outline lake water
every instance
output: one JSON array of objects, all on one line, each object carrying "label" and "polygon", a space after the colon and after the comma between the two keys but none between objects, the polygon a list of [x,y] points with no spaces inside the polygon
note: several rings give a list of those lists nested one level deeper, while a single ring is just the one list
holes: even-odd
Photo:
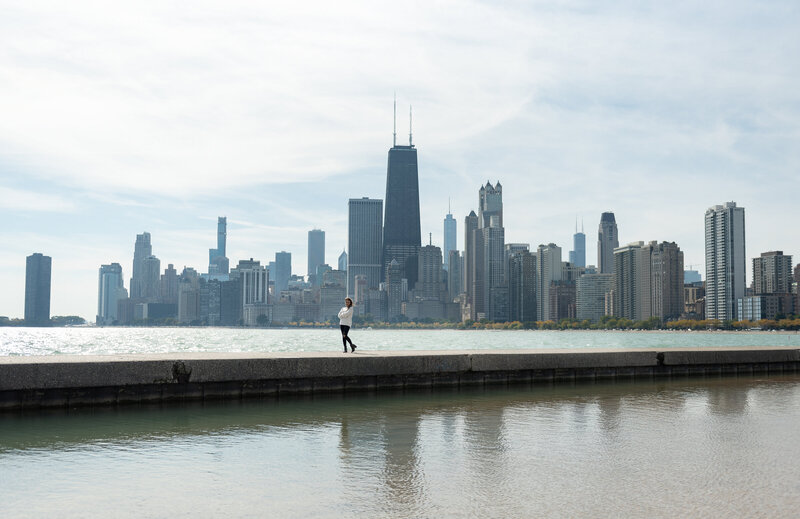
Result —
[{"label": "lake water", "polygon": [[[338,329],[251,329],[229,328],[108,328],[78,327],[74,328],[0,328],[0,355],[103,354],[189,352],[257,352],[338,351],[341,347],[341,337]],[[356,328],[351,333],[351,338],[361,350],[529,349],[548,348],[650,348],[734,346],[800,346],[800,332],[753,332],[601,331],[405,330],[373,330]]]},{"label": "lake water", "polygon": [[0,517],[32,517],[326,517],[796,517],[800,506],[800,375],[767,378],[739,377],[458,390],[332,395],[229,402],[0,414]]}]

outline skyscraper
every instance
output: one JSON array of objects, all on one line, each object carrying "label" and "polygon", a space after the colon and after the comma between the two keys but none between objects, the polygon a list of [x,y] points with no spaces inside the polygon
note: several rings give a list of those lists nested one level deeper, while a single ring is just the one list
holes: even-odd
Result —
[{"label": "skyscraper", "polygon": [[403,275],[398,261],[394,258],[390,263],[387,273],[386,282],[388,301],[388,321],[396,321],[402,314],[402,283]]},{"label": "skyscraper", "polygon": [[576,316],[579,321],[588,320],[594,323],[598,322],[605,314],[605,302],[614,288],[614,276],[611,274],[585,274],[577,279],[576,284]]},{"label": "skyscraper", "polygon": [[684,305],[684,255],[675,242],[664,242],[658,243],[654,241],[650,243],[651,254],[650,258],[651,264],[651,315],[659,318],[663,321],[678,318],[683,313]]},{"label": "skyscraper", "polygon": [[470,318],[478,320],[484,318],[492,320],[503,321],[508,319],[508,286],[506,282],[505,267],[502,187],[499,181],[494,186],[488,182],[480,187],[478,214],[471,212],[465,221],[465,260],[467,301]]},{"label": "skyscraper", "polygon": [[551,285],[555,282],[559,282],[562,278],[562,249],[553,243],[546,245],[539,245],[537,252],[537,284],[536,288],[537,308],[537,318],[542,321],[558,319],[558,308],[551,308],[551,296],[550,298]]},{"label": "skyscraper", "polygon": [[614,249],[619,248],[618,233],[617,226],[613,212],[604,212],[601,216],[598,233],[597,258],[598,273],[614,273]]},{"label": "skyscraper", "polygon": [[486,185],[481,187],[479,191],[479,211],[478,215],[479,219],[478,225],[482,228],[491,226],[491,221],[492,217],[496,217],[496,227],[503,227],[503,214],[502,191],[502,187],[499,181],[493,187],[488,180]]},{"label": "skyscraper", "polygon": [[275,300],[279,301],[281,292],[287,290],[292,271],[291,264],[291,252],[282,251],[275,254]]},{"label": "skyscraper", "polygon": [[762,252],[759,257],[753,258],[753,291],[755,295],[768,294],[788,294],[792,292],[792,255],[783,255],[783,251]]},{"label": "skyscraper", "polygon": [[341,271],[347,271],[348,269],[348,255],[347,253],[344,249],[341,254],[339,256],[337,262],[337,269]]},{"label": "skyscraper", "polygon": [[[314,229],[309,231],[308,232],[308,252],[307,273],[310,279],[316,276],[316,270],[318,265],[325,264],[325,232],[318,229]],[[315,285],[319,284],[318,280]]]},{"label": "skyscraper", "polygon": [[227,217],[218,217],[217,234],[217,247],[209,250],[209,261],[208,274],[228,274],[229,270],[229,261],[226,255],[226,239]]},{"label": "skyscraper", "polygon": [[420,248],[418,264],[418,280],[414,288],[416,297],[427,300],[432,300],[441,301],[444,291],[442,280],[442,250],[438,247],[431,244]]},{"label": "skyscraper", "polygon": [[465,218],[464,232],[465,236],[464,243],[465,248],[464,253],[464,263],[462,289],[466,295],[465,303],[469,311],[467,312],[471,319],[475,319],[474,293],[475,289],[474,281],[475,277],[475,232],[478,228],[478,217],[474,211],[471,211]]},{"label": "skyscraper", "polygon": [[350,199],[348,203],[348,253],[346,257],[347,283],[347,294],[351,297],[355,297],[355,275],[362,275],[366,277],[368,288],[378,288],[381,280],[382,262],[382,228],[383,200],[364,197],[359,199]]},{"label": "skyscraper", "polygon": [[463,286],[463,258],[458,250],[452,250],[449,255],[449,263],[450,267],[447,272],[447,287],[450,301],[459,296],[463,291],[462,284]]},{"label": "skyscraper", "polygon": [[731,320],[738,319],[737,299],[745,297],[745,270],[746,266],[745,249],[745,221],[744,208],[736,206],[736,202],[728,202],[724,205],[717,205],[708,209],[705,214],[705,243],[706,289],[705,302],[707,319]]},{"label": "skyscraper", "polygon": [[615,249],[614,253],[615,265],[614,269],[615,281],[615,300],[614,305],[615,315],[636,321],[646,319],[651,316],[651,274],[650,249],[645,247],[644,241],[632,242],[626,246]]},{"label": "skyscraper", "polygon": [[573,250],[569,252],[569,262],[576,267],[586,267],[585,250],[585,235],[582,228],[578,233],[577,226],[577,220],[576,223],[575,233],[573,236]]},{"label": "skyscraper", "polygon": [[417,275],[417,265],[415,259],[421,246],[420,216],[417,151],[412,143],[411,128],[409,128],[409,144],[405,146],[396,144],[396,128],[394,133],[393,146],[389,151],[388,159],[383,236],[383,275],[384,277],[392,260],[397,260],[399,267],[411,287],[415,284]]},{"label": "skyscraper", "polygon": [[178,285],[179,281],[177,272],[172,263],[167,265],[169,266],[166,268],[161,276],[160,283],[160,295],[159,299],[161,303],[172,304],[177,304],[178,300]]},{"label": "skyscraper", "polygon": [[507,273],[509,289],[509,319],[513,321],[533,321],[537,320],[536,309],[536,255],[527,250],[518,250],[510,253],[508,260],[508,269]]},{"label": "skyscraper", "polygon": [[443,266],[444,270],[449,271],[450,251],[457,250],[457,223],[448,207],[448,213],[445,218],[444,223],[444,239],[443,262],[444,260]]},{"label": "skyscraper", "polygon": [[39,253],[35,253],[26,258],[26,274],[24,319],[27,326],[41,326],[49,324],[50,316],[51,274],[52,258]]},{"label": "skyscraper", "polygon": [[143,267],[145,259],[152,256],[152,252],[151,237],[149,232],[144,232],[136,236],[132,271],[132,277],[130,281],[130,298],[133,300],[139,300],[145,297],[144,294],[146,292],[145,283],[143,275]]},{"label": "skyscraper", "polygon": [[102,265],[99,270],[98,291],[98,309],[96,319],[96,324],[101,325],[109,325],[114,323],[118,317],[118,301],[127,297],[127,292],[124,287],[122,267],[119,263],[113,263],[108,265]]}]

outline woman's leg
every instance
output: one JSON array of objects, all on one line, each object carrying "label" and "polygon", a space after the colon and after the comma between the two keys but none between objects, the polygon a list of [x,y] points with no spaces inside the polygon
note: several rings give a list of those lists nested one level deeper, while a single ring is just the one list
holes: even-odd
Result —
[{"label": "woman's leg", "polygon": [[347,344],[349,340],[352,346],[352,342],[347,335],[349,330],[349,327],[345,325],[340,325],[340,329],[342,334],[342,340],[343,344],[344,352],[347,352]]}]

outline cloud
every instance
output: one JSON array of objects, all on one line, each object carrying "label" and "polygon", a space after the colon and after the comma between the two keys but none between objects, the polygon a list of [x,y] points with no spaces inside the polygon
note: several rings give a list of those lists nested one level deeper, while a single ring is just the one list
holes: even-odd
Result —
[{"label": "cloud", "polygon": [[54,212],[59,213],[75,211],[75,205],[73,201],[64,198],[58,195],[48,194],[35,191],[4,187],[0,185],[0,209],[15,211]]}]

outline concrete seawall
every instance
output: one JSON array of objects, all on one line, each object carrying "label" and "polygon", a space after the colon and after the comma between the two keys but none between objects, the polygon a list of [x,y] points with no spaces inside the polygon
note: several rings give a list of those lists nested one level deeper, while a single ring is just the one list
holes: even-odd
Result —
[{"label": "concrete seawall", "polygon": [[86,356],[0,357],[0,410],[7,410],[170,401],[257,397],[304,393],[498,384],[688,376],[717,376],[747,374],[779,374],[800,372],[800,350],[794,347],[760,347],[756,348],[708,348],[609,350],[502,350],[329,353],[224,353]]}]

